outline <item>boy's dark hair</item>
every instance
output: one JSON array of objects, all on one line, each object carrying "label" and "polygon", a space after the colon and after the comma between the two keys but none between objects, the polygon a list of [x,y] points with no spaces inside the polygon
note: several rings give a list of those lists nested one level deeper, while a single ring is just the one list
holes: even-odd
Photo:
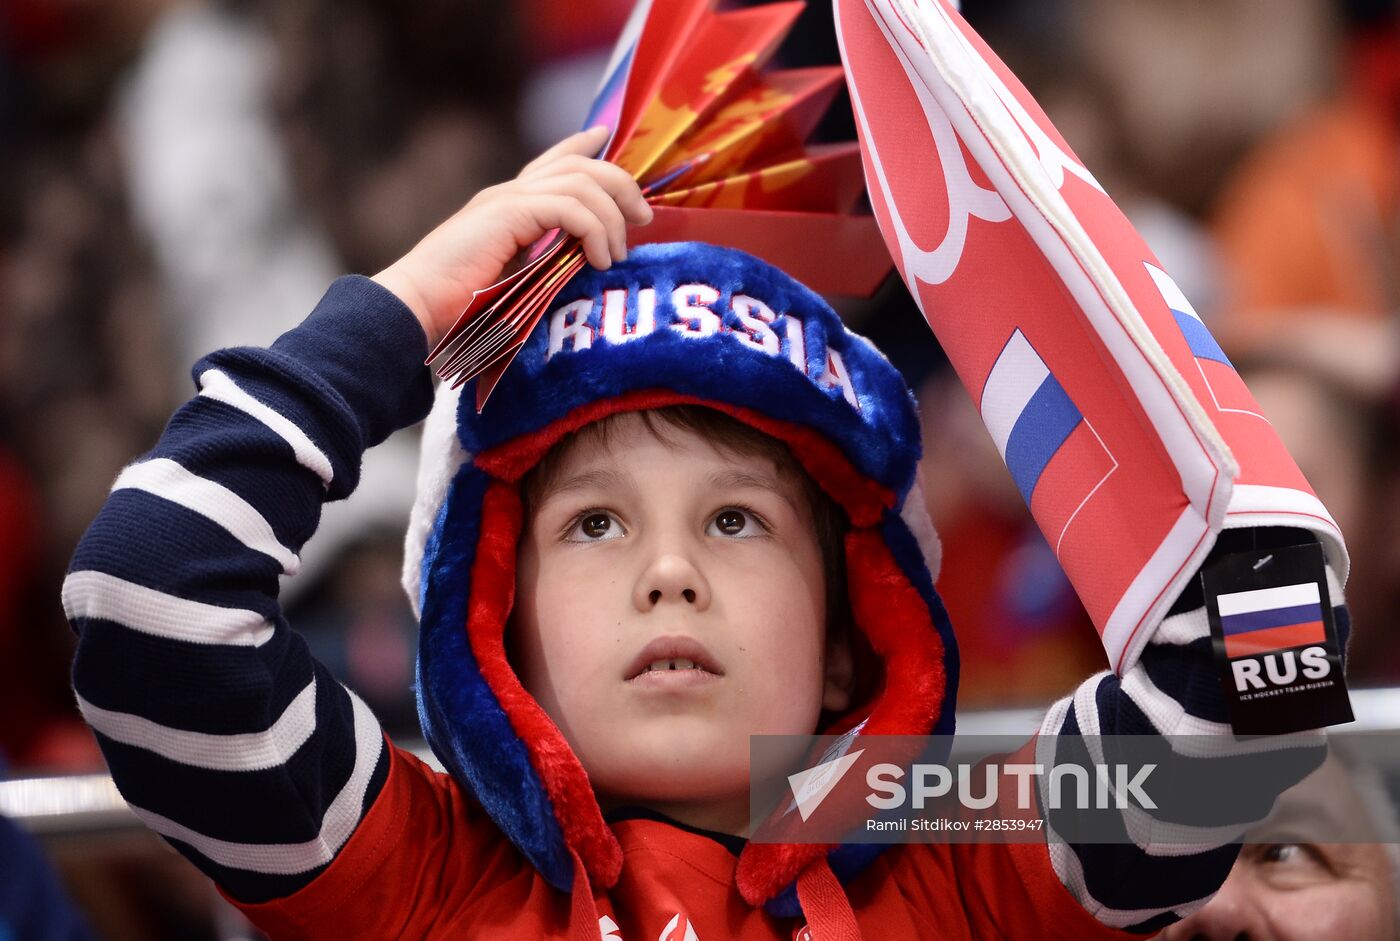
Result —
[{"label": "boy's dark hair", "polygon": [[[702,438],[724,453],[769,458],[782,474],[791,474],[801,483],[802,495],[810,508],[822,556],[826,588],[827,643],[850,636],[852,617],[847,596],[844,537],[850,523],[844,510],[818,485],[793,456],[787,445],[717,410],[697,405],[674,405],[632,413],[640,418],[648,432],[664,443],[668,441],[668,433],[675,431],[690,432]],[[617,427],[613,416],[587,425],[563,438],[521,479],[521,493],[526,519],[556,479],[568,452],[578,444],[592,442],[605,446]]]}]

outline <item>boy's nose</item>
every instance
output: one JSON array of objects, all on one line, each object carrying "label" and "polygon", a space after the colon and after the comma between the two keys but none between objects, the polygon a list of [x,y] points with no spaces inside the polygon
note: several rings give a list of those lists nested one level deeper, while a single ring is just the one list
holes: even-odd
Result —
[{"label": "boy's nose", "polygon": [[710,605],[710,589],[708,583],[696,566],[681,554],[665,553],[657,556],[645,570],[634,588],[634,603],[639,610],[648,611],[668,602],[677,602],[699,611],[705,610]]}]

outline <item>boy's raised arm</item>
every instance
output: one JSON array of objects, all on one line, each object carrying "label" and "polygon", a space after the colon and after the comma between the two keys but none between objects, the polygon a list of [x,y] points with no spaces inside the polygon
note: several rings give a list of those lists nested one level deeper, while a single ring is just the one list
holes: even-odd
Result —
[{"label": "boy's raised arm", "polygon": [[[1166,619],[1153,632],[1137,663],[1121,675],[1103,671],[1080,684],[1072,695],[1053,704],[1041,725],[1040,737],[1055,737],[1052,754],[1067,743],[1077,754],[1080,736],[1168,736],[1168,745],[1184,764],[1199,750],[1195,772],[1229,798],[1228,806],[1245,809],[1238,820],[1221,820],[1219,831],[1200,830],[1201,844],[1187,846],[1180,831],[1167,843],[1078,843],[1052,837],[1048,852],[1057,877],[1083,906],[1104,925],[1150,935],[1203,905],[1225,880],[1241,847],[1237,840],[1250,826],[1267,816],[1278,794],[1313,771],[1326,755],[1326,737],[1322,730],[1272,738],[1268,746],[1275,750],[1266,774],[1246,756],[1254,750],[1233,736],[1199,580],[1177,602]],[[1343,650],[1349,621],[1338,577],[1329,564],[1325,575]],[[1310,537],[1296,530],[1262,530],[1255,538],[1281,538],[1283,544]],[[1220,744],[1202,750],[1208,736]],[[1231,543],[1225,539],[1216,551],[1228,551]],[[1226,535],[1249,538],[1248,530]]]},{"label": "boy's raised arm", "polygon": [[392,294],[362,277],[337,280],[307,321],[264,349],[223,350],[200,361],[194,371],[199,393],[176,413],[154,449],[119,474],[106,504],[77,548],[62,592],[66,612],[79,637],[73,677],[80,708],[95,731],[117,784],[137,815],[240,900],[260,900],[287,894],[315,876],[344,844],[384,782],[389,764],[381,730],[367,707],[312,659],[303,640],[288,628],[277,601],[279,577],[297,573],[299,550],[315,530],[323,501],[345,497],[355,488],[362,451],[426,414],[431,398],[422,330]]},{"label": "boy's raised arm", "polygon": [[121,471],[106,503],[76,550],[63,590],[63,604],[79,639],[73,677],[80,707],[95,731],[116,783],[137,814],[241,902],[281,898],[308,884],[336,857],[382,790],[391,762],[381,729],[367,707],[312,658],[303,640],[289,629],[278,603],[279,578],[297,573],[299,551],[317,527],[322,504],[353,492],[363,451],[427,414],[432,397],[425,339],[436,340],[474,290],[488,285],[516,252],[556,225],[583,239],[595,265],[625,251],[625,219],[640,223],[649,213],[630,177],[585,156],[602,146],[600,133],[574,135],[526,169],[518,179],[485,191],[376,280],[351,275],[335,282],[310,317],[266,349],[238,348],[212,353],[193,369],[199,393],[175,414],[154,450]]}]

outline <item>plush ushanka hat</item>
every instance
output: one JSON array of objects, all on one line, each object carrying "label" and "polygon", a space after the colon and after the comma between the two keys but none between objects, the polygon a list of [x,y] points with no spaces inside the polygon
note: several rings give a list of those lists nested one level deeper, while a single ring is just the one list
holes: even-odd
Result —
[{"label": "plush ushanka hat", "polygon": [[[784,442],[812,478],[846,511],[851,524],[845,543],[849,598],[855,622],[884,671],[869,687],[878,691],[843,718],[839,728],[862,734],[952,734],[957,671],[956,642],[933,586],[939,547],[915,483],[920,437],[914,401],[897,370],[865,339],[848,331],[823,299],[774,267],[742,252],[695,242],[641,246],[607,272],[586,268],[566,286],[503,377],[481,415],[475,412],[473,385],[457,393],[443,386],[425,428],[418,494],[407,541],[404,583],[421,621],[417,683],[422,730],[436,756],[552,885],[570,890],[576,852],[594,885],[612,886],[622,870],[622,853],[598,806],[586,773],[557,726],[523,687],[506,658],[504,636],[514,593],[517,542],[523,523],[518,481],[567,433],[616,413],[683,404],[711,407]],[[879,845],[754,844],[740,856],[738,878],[744,898],[781,916],[798,914],[794,878],[823,853],[839,879],[849,880],[880,852]]]}]

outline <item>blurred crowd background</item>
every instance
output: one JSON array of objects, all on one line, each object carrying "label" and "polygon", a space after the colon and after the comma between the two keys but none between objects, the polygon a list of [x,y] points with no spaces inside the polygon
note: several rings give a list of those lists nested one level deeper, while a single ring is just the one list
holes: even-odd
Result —
[{"label": "blurred crowd background", "polygon": [[[378,271],[483,186],[506,178],[530,155],[577,128],[631,0],[0,0],[0,754],[10,774],[101,769],[100,755],[74,710],[66,673],[72,640],[57,598],[68,556],[121,466],[151,446],[171,411],[191,393],[190,365],[216,346],[267,342],[302,318],[336,274]],[[1346,533],[1355,564],[1347,595],[1356,622],[1349,663],[1354,686],[1400,683],[1400,384],[1400,34],[1394,0],[964,0],[965,14],[1030,87],[1089,168],[1128,213],[1214,331]],[[940,587],[957,627],[964,656],[962,709],[1046,703],[1104,664],[1100,645],[970,403],[899,284],[842,312],[896,357],[919,394],[927,431],[926,496],[946,546]],[[416,628],[397,581],[416,453],[411,431],[370,455],[361,493],[332,509],[285,596],[292,623],[399,736],[417,734],[411,683]],[[70,889],[103,937],[235,937],[208,918],[210,889],[175,860],[153,864],[145,842],[54,850]],[[789,66],[836,61],[828,3],[814,0],[779,59]],[[820,132],[836,140],[855,136],[840,101]]]}]

